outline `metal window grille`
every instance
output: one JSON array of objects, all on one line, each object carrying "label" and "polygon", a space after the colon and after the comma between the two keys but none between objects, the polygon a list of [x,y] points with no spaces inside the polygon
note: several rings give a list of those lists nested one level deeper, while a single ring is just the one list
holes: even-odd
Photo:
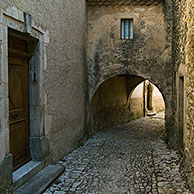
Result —
[{"label": "metal window grille", "polygon": [[133,19],[121,19],[121,38],[122,40],[133,39]]}]

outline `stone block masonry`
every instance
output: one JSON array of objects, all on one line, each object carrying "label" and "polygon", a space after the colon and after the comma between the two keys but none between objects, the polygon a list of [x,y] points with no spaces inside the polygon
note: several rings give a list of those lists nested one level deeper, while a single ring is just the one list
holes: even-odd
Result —
[{"label": "stone block masonry", "polygon": [[[194,12],[193,8],[194,4],[194,0],[188,1],[184,0],[180,2],[175,0],[174,3],[174,25],[175,23],[174,30],[174,42],[173,40],[174,46],[174,51],[173,55],[175,60],[175,70],[177,73],[177,97],[180,93],[179,84],[179,77],[184,77],[184,111],[184,116],[183,137],[184,146],[182,150],[184,157],[183,156],[182,168],[184,169],[189,185],[194,193],[194,172],[193,168],[194,162],[194,146],[193,142],[194,136],[194,107],[193,109],[194,101],[194,62],[193,64],[194,57],[193,52],[194,54],[194,43],[193,38],[194,29],[193,31],[194,19],[193,21]],[[179,108],[177,108],[177,122],[179,119]],[[178,122],[178,127],[180,127],[179,124]],[[178,97],[177,98],[179,101]]]}]

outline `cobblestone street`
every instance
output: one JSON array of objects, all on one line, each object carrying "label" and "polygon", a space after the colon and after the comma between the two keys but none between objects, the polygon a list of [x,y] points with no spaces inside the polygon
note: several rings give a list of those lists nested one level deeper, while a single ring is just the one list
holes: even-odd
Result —
[{"label": "cobblestone street", "polygon": [[145,193],[164,194],[187,194],[191,193],[187,188],[186,183],[181,175],[179,171],[180,157],[175,151],[167,149],[166,145],[164,142],[164,123],[163,114],[161,113],[154,117],[144,118],[133,121],[129,123],[123,124],[113,128],[102,131],[98,133],[87,141],[84,145],[78,148],[64,158],[60,163],[66,167],[65,171],[52,185],[44,194],[62,194],[66,193],[85,194],[109,194],[113,193],[122,194],[126,193],[135,194]]}]

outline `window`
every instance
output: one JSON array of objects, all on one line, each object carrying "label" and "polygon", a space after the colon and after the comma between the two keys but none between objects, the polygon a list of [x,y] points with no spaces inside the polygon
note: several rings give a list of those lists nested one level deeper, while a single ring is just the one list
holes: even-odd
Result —
[{"label": "window", "polygon": [[121,38],[122,40],[133,39],[133,19],[121,19]]}]

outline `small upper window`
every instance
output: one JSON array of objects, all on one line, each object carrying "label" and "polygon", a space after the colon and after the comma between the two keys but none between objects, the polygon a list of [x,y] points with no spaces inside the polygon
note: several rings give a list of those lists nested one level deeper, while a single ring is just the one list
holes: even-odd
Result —
[{"label": "small upper window", "polygon": [[133,19],[121,19],[121,39],[125,40],[126,38],[126,40],[129,39],[133,39]]}]

